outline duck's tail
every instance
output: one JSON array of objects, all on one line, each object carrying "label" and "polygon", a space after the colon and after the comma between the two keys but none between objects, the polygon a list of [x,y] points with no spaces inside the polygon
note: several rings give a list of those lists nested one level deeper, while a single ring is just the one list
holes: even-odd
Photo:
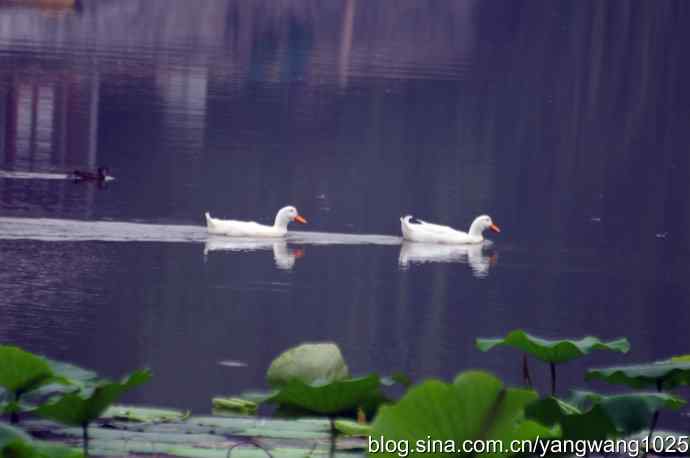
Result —
[{"label": "duck's tail", "polygon": [[205,212],[206,223],[208,227],[212,226],[213,224],[212,218],[209,212]]},{"label": "duck's tail", "polygon": [[403,235],[404,238],[409,238],[408,227],[409,223],[410,225],[410,220],[414,217],[411,215],[406,215],[400,218],[401,224],[401,231]]}]

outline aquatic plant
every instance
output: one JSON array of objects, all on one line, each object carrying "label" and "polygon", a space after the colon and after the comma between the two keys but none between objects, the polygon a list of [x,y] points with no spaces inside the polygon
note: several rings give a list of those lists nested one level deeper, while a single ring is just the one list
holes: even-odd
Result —
[{"label": "aquatic plant", "polygon": [[98,378],[97,373],[66,362],[58,361],[34,354],[14,346],[0,346],[0,395],[5,389],[8,400],[0,403],[0,413],[10,414],[11,423],[18,423],[20,412],[30,412],[51,396],[73,392],[96,382]]},{"label": "aquatic plant", "polygon": [[596,350],[605,350],[626,353],[630,350],[630,344],[626,338],[621,338],[607,342],[602,341],[596,337],[588,336],[578,340],[561,339],[553,340],[545,339],[531,335],[522,330],[514,330],[502,338],[477,338],[476,343],[477,348],[484,352],[488,351],[498,346],[511,346],[519,349],[526,353],[523,357],[523,376],[528,386],[532,385],[527,360],[527,354],[549,364],[551,376],[551,394],[556,395],[556,365],[567,362],[588,354]]},{"label": "aquatic plant", "polygon": [[240,406],[237,401],[248,401],[255,404],[268,403],[278,405],[280,413],[291,414],[315,414],[328,416],[332,418],[336,415],[354,415],[360,408],[368,414],[373,414],[380,404],[387,401],[381,389],[396,383],[404,385],[409,384],[409,379],[402,374],[395,374],[390,377],[380,377],[377,373],[359,377],[351,377],[346,363],[338,346],[330,342],[324,343],[307,343],[288,349],[274,359],[267,370],[267,382],[271,387],[271,391],[246,393],[239,398],[233,398],[231,405]]},{"label": "aquatic plant", "polygon": [[684,358],[676,359],[672,359],[644,364],[628,365],[605,368],[591,369],[587,371],[586,380],[602,380],[612,384],[623,384],[635,388],[655,387],[659,391],[671,389],[681,386],[690,384],[690,361],[686,361]]},{"label": "aquatic plant", "polygon": [[139,423],[148,423],[152,422],[159,423],[168,423],[186,420],[191,415],[191,411],[183,411],[171,409],[164,409],[147,407],[120,405],[112,405],[105,410],[100,416],[100,418],[107,419],[111,419],[117,421],[123,421]]},{"label": "aquatic plant", "polygon": [[63,445],[43,442],[34,440],[26,433],[16,428],[0,423],[0,457],[27,458],[82,458],[83,455],[81,451]]},{"label": "aquatic plant", "polygon": [[256,413],[258,406],[256,402],[245,399],[234,397],[213,397],[212,403],[214,414],[222,414],[220,415],[229,414],[252,415]]},{"label": "aquatic plant", "polygon": [[[526,440],[555,437],[555,431],[533,420],[524,417],[524,408],[538,398],[537,393],[530,389],[506,388],[500,380],[485,372],[469,371],[459,374],[451,384],[435,380],[429,380],[413,387],[395,404],[382,406],[372,424],[370,442],[374,441],[378,450],[372,450],[377,454],[397,455],[398,450],[393,450],[390,444],[407,444],[413,447],[419,444],[428,448],[425,452],[433,456],[446,456],[444,446],[456,446],[468,440],[482,439],[486,445],[488,440],[502,441],[504,453],[499,450],[486,450],[481,455],[492,457],[505,456],[511,441],[515,439]],[[442,441],[431,444],[430,438]]]},{"label": "aquatic plant", "polygon": [[309,384],[297,380],[293,380],[264,395],[255,395],[252,400],[259,403],[271,403],[286,407],[290,407],[308,412],[325,415],[346,414],[355,412],[360,407],[370,412],[385,400],[381,392],[382,380],[376,373],[367,376],[324,382],[319,381]]},{"label": "aquatic plant", "polygon": [[324,383],[345,379],[349,376],[349,369],[339,348],[335,343],[329,342],[322,343],[304,343],[283,352],[272,361],[266,373],[266,378],[269,385],[278,386],[294,381],[300,381],[308,384],[317,382]]},{"label": "aquatic plant", "polygon": [[[274,457],[307,457],[326,456],[332,448],[332,435],[330,422],[326,419],[284,419],[249,417],[230,417],[192,416],[183,422],[161,423],[154,421],[141,422],[119,421],[95,422],[89,429],[89,454],[96,456],[173,456],[193,458],[223,458],[241,456],[268,457],[264,450]],[[26,421],[26,427],[35,432],[45,432],[47,426],[52,437],[70,443],[76,443],[81,436],[80,428],[50,425],[40,421]],[[362,450],[367,443],[360,438],[337,438],[336,457],[346,456],[341,452],[352,450]],[[246,446],[259,447],[255,450],[243,448]]]},{"label": "aquatic plant", "polygon": [[[660,393],[681,386],[686,386],[690,384],[690,359],[686,356],[679,356],[667,360],[643,364],[630,365],[588,370],[585,376],[586,380],[602,380],[612,384],[621,384],[636,388],[644,388],[652,386]],[[659,419],[660,413],[657,409],[651,421],[648,438],[651,439]]]},{"label": "aquatic plant", "polygon": [[65,394],[38,407],[35,411],[38,415],[69,425],[82,427],[84,455],[88,456],[88,428],[91,422],[100,417],[110,405],[114,403],[125,392],[149,380],[151,375],[148,370],[137,371],[126,377],[120,382],[114,382],[102,380],[90,386],[85,387],[76,392]]},{"label": "aquatic plant", "polygon": [[0,386],[5,390],[9,398],[4,404],[0,404],[3,413],[10,414],[11,423],[19,423],[19,413],[22,409],[22,396],[51,382],[57,380],[51,367],[45,359],[14,346],[0,346]]},{"label": "aquatic plant", "polygon": [[607,396],[587,391],[576,391],[569,402],[553,397],[541,399],[526,406],[525,413],[527,417],[548,426],[560,425],[562,433],[561,438],[571,440],[600,440],[612,437],[628,436],[648,428],[653,417],[662,409],[678,409],[685,404],[683,400],[668,394],[658,393],[633,393]]},{"label": "aquatic plant", "polygon": [[367,437],[372,435],[372,426],[366,423],[347,419],[339,419],[334,421],[334,426],[337,431],[347,436],[360,437]]}]

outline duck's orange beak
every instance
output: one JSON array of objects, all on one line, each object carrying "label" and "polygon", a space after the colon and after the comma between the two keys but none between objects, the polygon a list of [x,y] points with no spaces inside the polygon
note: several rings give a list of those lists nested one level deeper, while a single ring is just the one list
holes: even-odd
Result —
[{"label": "duck's orange beak", "polygon": [[489,227],[491,230],[497,233],[500,233],[501,231],[499,227],[495,224],[491,224]]},{"label": "duck's orange beak", "polygon": [[300,215],[297,215],[294,219],[294,221],[296,221],[302,224],[307,224],[307,220]]}]

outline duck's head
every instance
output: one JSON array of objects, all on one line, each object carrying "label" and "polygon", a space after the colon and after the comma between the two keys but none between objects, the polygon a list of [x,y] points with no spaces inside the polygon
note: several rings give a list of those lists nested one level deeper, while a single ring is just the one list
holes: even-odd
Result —
[{"label": "duck's head", "polygon": [[475,219],[470,227],[469,235],[477,236],[481,236],[483,232],[487,229],[489,229],[499,234],[500,229],[492,220],[490,216],[486,215],[480,215]]},{"label": "duck's head", "polygon": [[276,216],[275,223],[278,226],[287,226],[288,223],[294,221],[302,224],[306,224],[307,220],[301,216],[297,210],[294,206],[286,206],[278,211]]},{"label": "duck's head", "polygon": [[106,167],[99,167],[97,170],[98,178],[102,180],[106,179],[106,178],[108,175],[109,169]]}]

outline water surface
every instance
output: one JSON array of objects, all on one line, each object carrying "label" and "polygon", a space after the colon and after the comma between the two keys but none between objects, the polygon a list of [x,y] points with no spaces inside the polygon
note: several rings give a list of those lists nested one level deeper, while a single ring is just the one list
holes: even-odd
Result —
[{"label": "water surface", "polygon": [[[132,394],[131,400],[208,411],[211,397],[263,386],[265,367],[278,352],[301,341],[332,340],[340,345],[354,373],[404,371],[415,377],[450,377],[463,368],[484,367],[518,383],[519,359],[510,349],[481,354],[474,349],[474,337],[498,335],[519,327],[548,336],[629,336],[633,347],[630,357],[595,355],[587,363],[604,364],[655,359],[688,352],[690,233],[688,123],[690,65],[685,52],[690,5],[685,1],[648,2],[561,0],[396,2],[343,2],[210,0],[194,5],[184,0],[88,1],[80,12],[0,6],[0,340],[93,368],[112,376],[144,365],[154,369],[154,382]],[[464,229],[477,214],[488,213],[504,229],[491,246],[475,249],[400,244],[398,218],[406,213]],[[285,204],[294,204],[311,223],[283,241],[209,239],[203,228],[203,213],[267,222]],[[117,180],[102,186],[65,179],[72,170],[107,165]],[[565,367],[565,376],[579,380],[585,363]],[[228,367],[217,363],[230,360],[247,364]]]}]

